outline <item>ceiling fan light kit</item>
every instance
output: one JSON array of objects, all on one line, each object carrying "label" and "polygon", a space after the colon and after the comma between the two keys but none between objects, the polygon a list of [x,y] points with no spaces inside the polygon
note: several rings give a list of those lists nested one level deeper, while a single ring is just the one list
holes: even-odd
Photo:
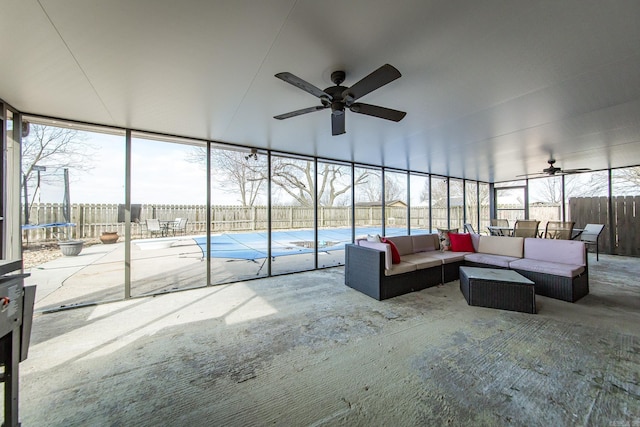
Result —
[{"label": "ceiling fan light kit", "polygon": [[334,85],[323,90],[288,72],[277,73],[276,77],[320,99],[322,105],[306,108],[275,116],[275,119],[281,120],[329,108],[331,109],[332,135],[336,136],[345,133],[345,109],[348,108],[352,112],[371,116],[397,122],[405,118],[406,112],[396,110],[374,105],[354,102],[367,94],[401,77],[401,73],[393,66],[385,64],[350,87],[341,86],[346,77],[346,72],[339,70],[331,73],[331,79]]}]

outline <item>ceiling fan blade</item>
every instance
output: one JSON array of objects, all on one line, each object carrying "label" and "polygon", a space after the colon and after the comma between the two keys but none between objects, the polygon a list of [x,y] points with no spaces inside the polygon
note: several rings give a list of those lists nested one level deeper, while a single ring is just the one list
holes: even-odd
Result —
[{"label": "ceiling fan blade", "polygon": [[281,120],[309,113],[327,108],[328,107],[322,106],[314,106],[316,107],[311,107],[293,111],[288,113],[286,113],[279,115],[273,117],[276,119]]},{"label": "ceiling fan blade", "polygon": [[276,77],[307,92],[319,98],[325,97],[332,101],[331,96],[322,90],[300,78],[288,72],[284,72],[275,74],[275,78]]},{"label": "ceiling fan blade", "polygon": [[401,73],[394,67],[388,64],[385,64],[353,85],[343,93],[343,98],[348,99],[352,102],[369,93],[401,77]]},{"label": "ceiling fan blade", "polygon": [[590,171],[592,170],[589,168],[578,168],[576,169],[563,169],[562,172],[564,174],[569,174],[578,173]]},{"label": "ceiling fan blade", "polygon": [[342,111],[341,114],[332,113],[331,115],[332,131],[332,135],[335,136],[340,135],[345,133],[345,115]]},{"label": "ceiling fan blade", "polygon": [[401,120],[406,116],[406,112],[396,110],[378,106],[369,104],[359,103],[354,103],[349,107],[352,112],[358,113],[376,117],[397,122]]},{"label": "ceiling fan blade", "polygon": [[546,176],[550,174],[543,172],[539,173],[533,173],[527,174],[515,175],[515,177],[529,177]]}]

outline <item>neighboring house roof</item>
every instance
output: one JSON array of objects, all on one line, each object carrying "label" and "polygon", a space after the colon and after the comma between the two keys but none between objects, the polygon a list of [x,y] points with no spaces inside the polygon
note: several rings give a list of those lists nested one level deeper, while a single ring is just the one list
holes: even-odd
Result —
[{"label": "neighboring house roof", "polygon": [[[373,202],[359,202],[355,204],[358,207],[371,207],[382,206],[382,205],[381,201],[377,201]],[[406,207],[407,205],[406,203],[400,200],[387,201],[386,206],[395,207]]]}]

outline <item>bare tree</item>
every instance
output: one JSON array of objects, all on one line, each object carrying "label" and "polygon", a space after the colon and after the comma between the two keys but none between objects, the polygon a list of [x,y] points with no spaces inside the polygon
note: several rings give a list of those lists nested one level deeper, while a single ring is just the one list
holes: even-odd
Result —
[{"label": "bare tree", "polygon": [[447,182],[446,178],[432,177],[431,184],[431,196],[432,206],[437,207],[446,207],[447,205],[448,194],[447,187]]},{"label": "bare tree", "polygon": [[422,189],[420,191],[419,199],[418,203],[428,203],[431,199],[430,187],[428,178],[424,182]]},{"label": "bare tree", "polygon": [[406,203],[407,196],[406,179],[406,175],[391,174],[385,173],[385,203],[387,203],[398,200],[405,201]]},{"label": "bare tree", "polygon": [[[565,198],[574,197],[583,197],[606,196],[608,193],[608,173],[595,172],[593,173],[569,175],[564,176],[564,184]],[[562,204],[562,178],[557,176],[556,177],[535,179],[530,181],[529,184],[533,198],[541,202]],[[634,183],[633,168],[620,169],[621,175],[620,184],[623,189],[636,188],[640,184],[640,180],[637,176]]]},{"label": "bare tree", "polygon": [[[314,165],[312,161],[281,157],[272,157],[271,179],[274,184],[292,198],[295,204],[302,206],[312,207],[314,202],[314,183],[317,175],[318,183],[318,205],[327,207],[336,205],[341,196],[351,191],[350,167],[328,163],[320,163],[317,174],[314,170]],[[366,170],[358,170],[354,179],[355,185],[367,185],[372,172]]]},{"label": "bare tree", "polygon": [[[22,138],[22,160],[23,188],[26,181],[28,188],[32,188],[41,183],[54,183],[63,181],[63,170],[68,169],[76,172],[85,172],[93,169],[93,158],[96,150],[95,146],[87,142],[87,137],[85,133],[75,129],[56,127],[39,124],[30,123],[28,128],[30,133]],[[39,167],[46,167],[46,173],[37,174]],[[40,183],[35,182],[36,178],[40,179]],[[32,198],[36,196],[34,191]],[[24,187],[22,191],[27,191]],[[33,203],[32,199],[29,203]]]},{"label": "bare tree", "polygon": [[[330,207],[331,206],[350,204],[350,197],[342,197],[343,195],[350,194],[351,186],[351,167],[325,163],[322,163],[318,172],[318,191],[319,197],[318,202],[320,206]],[[356,184],[366,180],[367,176],[365,172],[361,172],[356,175]]]},{"label": "bare tree", "polygon": [[223,172],[215,174],[222,189],[227,190],[239,196],[241,205],[245,207],[254,205],[259,202],[261,193],[266,186],[262,171],[266,169],[266,158],[252,158],[241,152],[226,150],[215,150],[212,160],[217,172]]},{"label": "bare tree", "polygon": [[549,177],[545,178],[541,178],[529,181],[530,201],[534,201],[546,203],[558,204],[562,202],[562,181],[560,177]]},{"label": "bare tree", "polygon": [[[263,172],[267,168],[265,156],[250,156],[246,152],[229,149],[214,148],[211,152],[212,178],[223,192],[230,194],[237,195],[237,201],[244,207],[251,206],[263,202],[261,196],[266,186]],[[197,164],[202,168],[206,168],[206,147],[193,147],[186,157],[186,161]]]},{"label": "bare tree", "polygon": [[361,181],[356,188],[356,196],[357,202],[380,202],[382,189],[381,184],[381,171],[379,170],[362,169],[358,168],[359,171],[367,171],[367,179]]},{"label": "bare tree", "polygon": [[638,195],[640,184],[640,166],[612,170],[612,178],[613,182],[612,184],[614,195]]},{"label": "bare tree", "polygon": [[[359,199],[360,202],[380,202],[382,197],[381,176],[381,172],[377,170],[370,170],[362,169],[366,179],[361,180],[358,187]],[[385,174],[385,204],[397,200],[405,201],[407,196],[406,191],[406,186],[402,181],[403,178],[399,178],[396,174]]]},{"label": "bare tree", "polygon": [[[314,205],[314,190],[315,180],[318,179],[318,202],[320,206],[332,206],[349,203],[350,198],[342,197],[351,190],[350,167],[327,163],[319,163],[319,171],[315,173],[313,161],[274,156],[271,159],[271,178],[274,193],[282,192],[286,195],[285,199],[296,205],[310,207]],[[241,151],[221,149],[213,149],[212,154],[212,162],[214,166],[216,179],[221,189],[230,194],[238,194],[240,203],[244,206],[251,206],[261,202],[260,196],[264,191],[268,177],[267,157],[259,154],[253,156]],[[194,147],[186,161],[198,164],[203,168],[206,164],[206,150],[202,147]],[[369,172],[359,172],[356,177],[356,185],[367,181]]]}]

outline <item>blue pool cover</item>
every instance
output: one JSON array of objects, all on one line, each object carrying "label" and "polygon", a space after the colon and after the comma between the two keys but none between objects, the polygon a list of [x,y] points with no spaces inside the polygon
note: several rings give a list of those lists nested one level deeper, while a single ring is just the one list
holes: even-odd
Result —
[{"label": "blue pool cover", "polygon": [[[224,258],[253,260],[267,257],[267,232],[254,232],[252,233],[224,234],[211,236],[211,258]],[[314,230],[287,230],[272,232],[272,257],[310,253],[314,253]],[[318,230],[319,251],[327,252],[345,249],[344,245],[351,242],[351,228],[323,229]],[[380,233],[380,228],[356,228],[356,236]],[[206,252],[206,236],[194,237],[196,243],[202,251],[203,257]],[[386,228],[386,236],[406,234],[406,229],[394,228]],[[414,231],[413,233],[429,231],[424,230]]]}]

